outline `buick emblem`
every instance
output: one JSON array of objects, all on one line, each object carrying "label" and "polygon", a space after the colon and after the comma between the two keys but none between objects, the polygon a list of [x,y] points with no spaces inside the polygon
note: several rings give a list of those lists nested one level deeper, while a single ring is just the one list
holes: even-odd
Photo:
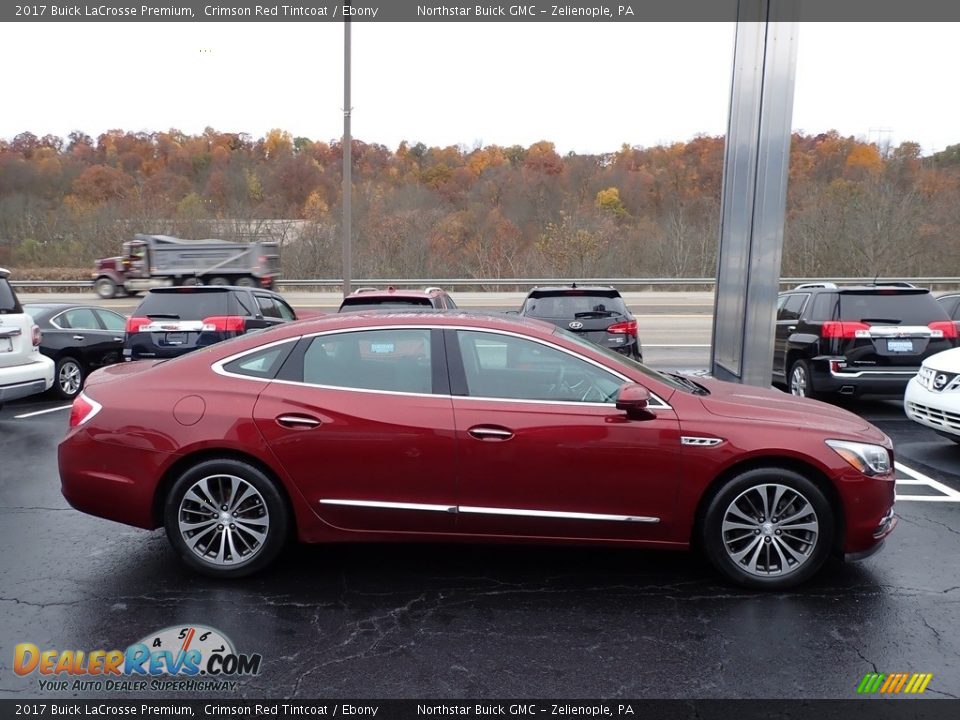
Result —
[{"label": "buick emblem", "polygon": [[568,327],[571,329],[575,330],[582,329],[583,327],[583,323],[578,321],[574,321],[569,323]]}]

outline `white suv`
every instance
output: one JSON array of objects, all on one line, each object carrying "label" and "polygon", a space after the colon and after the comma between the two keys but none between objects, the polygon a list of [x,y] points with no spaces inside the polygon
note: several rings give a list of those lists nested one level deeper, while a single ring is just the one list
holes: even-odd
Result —
[{"label": "white suv", "polygon": [[43,392],[51,387],[54,381],[54,362],[39,352],[40,332],[30,316],[24,312],[8,280],[9,272],[0,267],[0,407],[5,402]]}]

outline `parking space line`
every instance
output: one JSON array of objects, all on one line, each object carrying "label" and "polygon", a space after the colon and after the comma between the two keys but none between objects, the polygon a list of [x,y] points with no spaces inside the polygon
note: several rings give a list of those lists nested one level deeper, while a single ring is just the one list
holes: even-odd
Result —
[{"label": "parking space line", "polygon": [[929,496],[923,495],[896,495],[896,501],[945,502],[960,502],[960,492],[930,477],[899,462],[894,462],[895,469],[907,475],[912,479],[896,480],[897,485],[925,485],[942,494]]},{"label": "parking space line", "polygon": [[16,415],[15,415],[13,419],[22,419],[36,416],[59,411],[70,409],[72,405],[63,406]]}]

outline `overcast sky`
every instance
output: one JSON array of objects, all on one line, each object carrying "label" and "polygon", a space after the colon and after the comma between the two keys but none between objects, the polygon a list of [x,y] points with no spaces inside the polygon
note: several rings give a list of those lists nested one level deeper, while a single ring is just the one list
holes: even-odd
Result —
[{"label": "overcast sky", "polygon": [[[353,133],[356,138],[394,148],[403,140],[431,145],[528,144],[543,139],[555,142],[560,152],[598,153],[618,149],[623,143],[645,146],[726,132],[734,25],[719,23],[642,24],[360,23],[353,24]],[[48,23],[7,25],[0,49],[0,67],[4,68],[4,109],[0,116],[0,137],[9,138],[24,131],[65,136],[76,128],[94,136],[112,127],[132,131],[180,130],[197,134],[207,127],[259,137],[275,126],[312,139],[330,140],[342,136],[343,27],[332,23]],[[955,24],[885,23],[804,23],[800,30],[794,129],[817,133],[830,129],[876,141],[917,140],[927,153],[960,142],[960,93],[956,93],[955,74],[960,64],[960,28]]]}]

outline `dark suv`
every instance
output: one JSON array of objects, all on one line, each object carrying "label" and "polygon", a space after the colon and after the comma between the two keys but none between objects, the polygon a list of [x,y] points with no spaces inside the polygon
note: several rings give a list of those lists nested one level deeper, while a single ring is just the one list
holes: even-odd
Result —
[{"label": "dark suv", "polygon": [[904,283],[873,286],[841,286],[826,283],[802,285],[779,295],[773,365],[773,382],[785,384],[793,395],[812,397],[822,393],[902,395],[911,377],[917,373],[923,360],[929,356],[959,345],[957,327],[927,289],[914,287]]},{"label": "dark suv", "polygon": [[171,358],[258,329],[268,328],[277,324],[298,319],[296,313],[279,294],[267,290],[226,286],[188,286],[151,289],[127,322],[123,353],[124,361],[152,358]]},{"label": "dark suv", "polygon": [[572,286],[553,287],[537,287],[529,292],[518,314],[548,322],[573,332],[594,343],[621,353],[642,362],[642,349],[638,334],[638,323],[627,307],[621,295],[615,288],[607,286]]},{"label": "dark suv", "polygon": [[403,289],[399,290],[391,286],[384,290],[372,287],[359,288],[344,298],[337,312],[346,312],[370,310],[429,308],[438,309],[457,309],[457,305],[444,290],[438,287],[428,287],[423,290],[411,290]]}]

